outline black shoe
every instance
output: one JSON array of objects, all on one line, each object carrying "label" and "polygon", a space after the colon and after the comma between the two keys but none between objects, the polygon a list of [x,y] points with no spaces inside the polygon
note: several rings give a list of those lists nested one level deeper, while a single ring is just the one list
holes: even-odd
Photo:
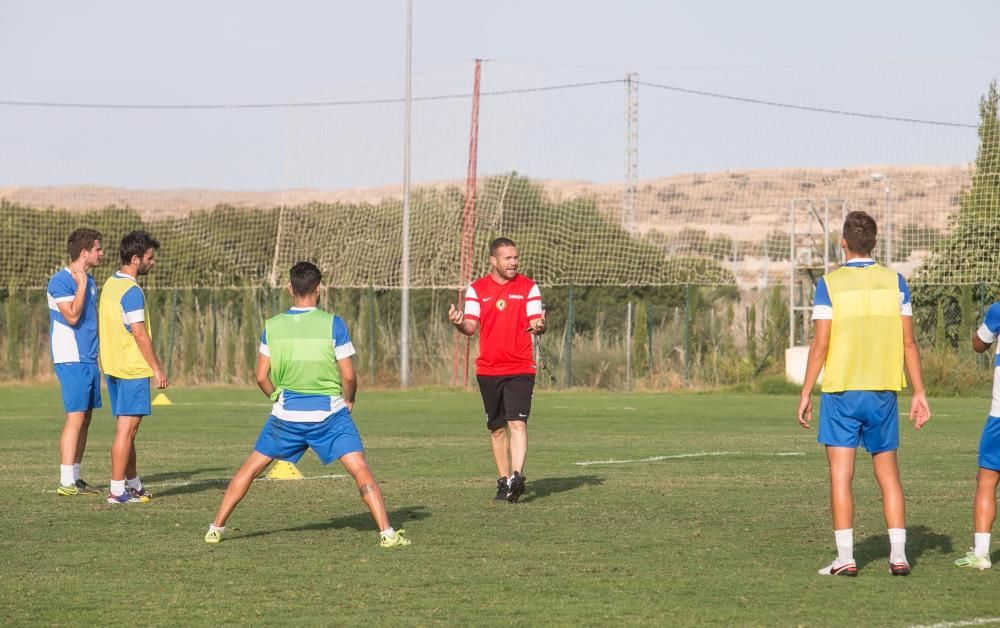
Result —
[{"label": "black shoe", "polygon": [[81,479],[76,479],[75,485],[79,492],[79,494],[96,495],[101,493],[101,491],[97,490]]},{"label": "black shoe", "polygon": [[497,492],[494,500],[498,501],[502,501],[507,499],[508,493],[508,488],[507,477],[497,479]]},{"label": "black shoe", "polygon": [[525,482],[524,477],[520,473],[515,471],[509,481],[508,491],[506,497],[507,502],[516,503],[525,490]]}]

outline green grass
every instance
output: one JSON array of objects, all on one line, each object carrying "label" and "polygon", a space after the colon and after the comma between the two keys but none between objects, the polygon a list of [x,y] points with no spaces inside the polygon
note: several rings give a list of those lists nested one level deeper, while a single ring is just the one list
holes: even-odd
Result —
[{"label": "green grass", "polygon": [[[860,578],[820,578],[814,571],[833,557],[825,462],[814,432],[803,432],[794,421],[794,395],[537,393],[531,422],[527,493],[518,505],[491,502],[495,487],[486,431],[476,392],[362,392],[355,416],[396,528],[406,528],[413,547],[381,551],[371,519],[348,478],[256,483],[232,517],[223,543],[209,547],[202,540],[228,478],[248,454],[268,406],[255,391],[223,388],[170,390],[173,406],[160,408],[143,424],[138,438],[140,473],[157,498],[148,505],[109,506],[99,497],[56,497],[61,408],[56,387],[12,386],[0,391],[0,463],[5,478],[0,496],[0,622],[18,625],[358,625],[602,625],[606,624],[907,625],[999,616],[995,593],[1000,573],[960,571],[950,564],[969,544],[977,442],[988,399],[932,400],[937,417],[921,432],[902,427],[901,468],[909,506],[911,578],[890,578],[886,568],[887,542],[877,491],[865,453],[859,454],[855,531]],[[83,474],[88,480],[107,487],[112,422],[105,407],[94,419]],[[582,466],[577,461],[622,460],[704,452],[736,452],[721,456]],[[337,464],[324,468],[310,452],[298,466],[307,477],[343,472]],[[772,456],[780,452],[804,452],[802,456]]]}]

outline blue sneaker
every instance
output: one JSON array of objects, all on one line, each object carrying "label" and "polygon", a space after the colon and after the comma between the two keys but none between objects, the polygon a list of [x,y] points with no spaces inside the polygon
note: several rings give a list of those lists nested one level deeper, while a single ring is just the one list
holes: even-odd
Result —
[{"label": "blue sneaker", "polygon": [[107,496],[107,503],[112,504],[124,504],[132,502],[139,502],[138,498],[134,498],[127,490],[123,494],[116,496],[109,492]]}]

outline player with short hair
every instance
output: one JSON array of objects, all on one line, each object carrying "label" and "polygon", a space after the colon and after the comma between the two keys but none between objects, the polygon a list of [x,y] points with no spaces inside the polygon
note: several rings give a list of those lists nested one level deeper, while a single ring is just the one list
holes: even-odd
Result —
[{"label": "player with short hair", "polygon": [[486,414],[487,427],[491,433],[491,446],[498,474],[496,500],[517,501],[526,489],[523,472],[527,449],[527,423],[530,412],[536,369],[532,348],[532,338],[545,332],[545,320],[539,288],[532,280],[518,273],[519,257],[515,242],[503,237],[491,241],[489,248],[490,273],[472,283],[466,291],[464,311],[450,306],[448,316],[451,323],[464,335],[471,336],[481,327],[479,353],[476,362],[476,373]]},{"label": "player with short hair", "polygon": [[56,375],[59,381],[66,419],[60,438],[60,485],[56,491],[59,496],[93,495],[100,492],[80,478],[80,466],[85,449],[93,409],[102,407],[98,361],[97,288],[88,271],[101,264],[104,253],[101,242],[102,234],[91,228],[80,228],[73,231],[66,240],[70,263],[50,278],[47,289],[50,326],[50,349]]},{"label": "player with short hair", "polygon": [[809,428],[812,418],[811,391],[824,367],[817,441],[826,446],[831,485],[831,501],[837,558],[818,572],[822,575],[857,576],[857,568],[853,556],[853,504],[852,486],[856,449],[860,443],[871,454],[875,475],[882,493],[884,515],[890,543],[889,567],[891,575],[906,576],[912,570],[905,554],[906,533],[904,496],[899,477],[896,454],[899,445],[897,393],[905,386],[904,365],[914,392],[908,418],[918,430],[931,416],[924,388],[918,350],[913,333],[911,296],[903,276],[876,263],[870,256],[876,244],[877,224],[866,212],[852,211],[846,216],[841,243],[846,259],[844,266],[823,276],[816,285],[812,320],[816,323],[796,418],[803,428]]},{"label": "player with short hair", "polygon": [[137,472],[135,438],[143,417],[151,414],[150,377],[154,378],[158,389],[168,387],[168,379],[154,350],[146,300],[136,278],[146,275],[155,264],[155,250],[160,247],[159,242],[144,231],[133,231],[123,237],[118,248],[122,266],[105,282],[101,293],[99,319],[101,365],[106,377],[112,412],[116,419],[116,431],[111,450],[111,481],[107,502],[113,504],[149,502],[152,496],[143,486]]},{"label": "player with short hair", "polygon": [[403,537],[404,530],[394,530],[389,521],[381,491],[365,459],[363,445],[351,415],[356,396],[357,380],[352,359],[355,352],[346,324],[339,316],[318,309],[321,279],[320,270],[311,262],[300,262],[291,267],[289,289],[294,304],[292,308],[267,320],[261,338],[256,367],[256,380],[261,390],[274,404],[252,452],[229,483],[215,518],[205,536],[206,543],[220,543],[228,518],[247,492],[253,480],[275,459],[297,462],[310,446],[324,465],[339,460],[356,481],[361,497],[368,507],[380,532],[379,547],[390,548],[410,545],[411,541]]},{"label": "player with short hair", "polygon": [[[1000,475],[1000,353],[994,357],[994,378],[992,402],[989,414],[984,425],[979,445],[977,483],[973,507],[974,538],[973,545],[965,556],[955,561],[956,566],[983,570],[990,569],[992,565],[990,556],[991,532],[996,516],[996,491]],[[983,353],[996,341],[1000,330],[1000,302],[995,302],[988,308],[982,324],[972,337],[972,347],[978,353]]]}]

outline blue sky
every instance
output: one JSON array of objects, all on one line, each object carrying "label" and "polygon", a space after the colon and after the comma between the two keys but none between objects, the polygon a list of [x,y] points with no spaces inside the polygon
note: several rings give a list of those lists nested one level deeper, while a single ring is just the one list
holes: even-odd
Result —
[{"label": "blue sky", "polygon": [[[621,79],[627,71],[637,72],[641,81],[811,106],[975,124],[978,98],[1000,71],[1000,44],[995,36],[1000,4],[984,0],[946,3],[923,1],[758,2],[414,1],[413,63],[415,96],[466,93],[471,86],[473,58],[486,58],[482,89],[492,91]],[[358,3],[299,2],[5,2],[0,31],[0,101],[127,104],[237,104],[395,98],[403,94],[405,6],[404,1]],[[402,177],[402,104],[389,104],[308,109],[136,110],[0,106],[0,185],[103,184],[140,188],[190,187],[256,189],[304,186],[334,188],[399,183]],[[975,130],[831,116],[679,94],[640,86],[640,178],[651,178],[684,172],[750,168],[870,165],[892,163],[959,163],[975,157]],[[536,177],[616,181],[624,176],[624,86],[617,84],[482,100],[480,171],[516,170]],[[470,102],[460,99],[414,105],[413,170],[415,181],[464,178]]]}]

